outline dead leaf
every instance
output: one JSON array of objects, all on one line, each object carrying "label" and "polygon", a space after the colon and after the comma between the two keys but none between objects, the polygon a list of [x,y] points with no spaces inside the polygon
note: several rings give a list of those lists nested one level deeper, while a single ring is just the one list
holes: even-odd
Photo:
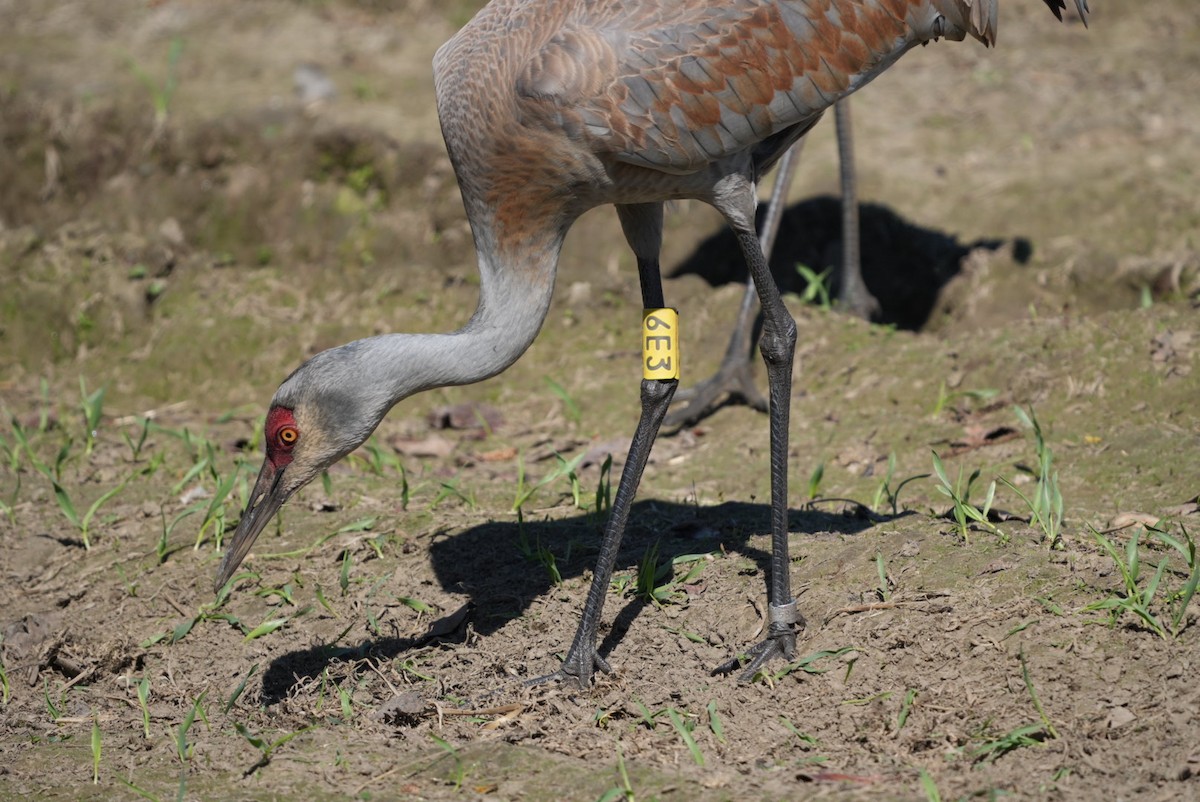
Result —
[{"label": "dead leaf", "polygon": [[518,453],[518,449],[514,447],[508,447],[479,453],[474,456],[481,462],[499,462],[511,460],[516,457]]},{"label": "dead leaf", "polygon": [[446,438],[439,435],[434,434],[419,440],[410,440],[398,438],[389,439],[388,444],[401,455],[412,457],[425,457],[444,458],[450,455],[454,449],[455,444]]}]

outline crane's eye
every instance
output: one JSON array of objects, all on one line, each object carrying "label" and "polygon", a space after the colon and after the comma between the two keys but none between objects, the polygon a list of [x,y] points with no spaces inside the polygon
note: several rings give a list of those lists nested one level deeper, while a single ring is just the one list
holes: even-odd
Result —
[{"label": "crane's eye", "polygon": [[299,432],[295,427],[289,426],[284,426],[276,435],[278,443],[284,447],[291,447],[296,443],[299,437]]}]

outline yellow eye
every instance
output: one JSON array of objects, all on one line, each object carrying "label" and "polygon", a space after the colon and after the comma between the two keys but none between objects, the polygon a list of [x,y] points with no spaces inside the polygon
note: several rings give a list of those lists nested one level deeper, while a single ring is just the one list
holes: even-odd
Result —
[{"label": "yellow eye", "polygon": [[288,446],[294,445],[299,436],[298,430],[293,427],[288,426],[281,429],[277,434],[277,438],[281,445]]}]

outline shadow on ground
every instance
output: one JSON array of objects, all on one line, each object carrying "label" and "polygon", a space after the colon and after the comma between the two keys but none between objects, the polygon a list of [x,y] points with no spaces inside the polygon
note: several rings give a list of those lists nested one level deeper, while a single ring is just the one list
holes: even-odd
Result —
[{"label": "shadow on ground", "polygon": [[[1008,241],[991,237],[964,244],[951,234],[914,224],[883,204],[865,203],[860,205],[861,255],[864,281],[882,308],[876,322],[911,330],[921,330],[929,319],[943,287],[960,271],[962,261],[973,249],[1000,250]],[[782,292],[804,293],[808,283],[796,268],[799,263],[817,272],[830,269],[830,296],[837,297],[841,280],[841,222],[840,199],[830,196],[817,196],[786,208],[771,260],[771,269]],[[713,286],[746,280],[747,273],[734,235],[724,228],[703,242],[671,275],[696,274]],[[1032,243],[1021,237],[1012,242],[1013,260],[1019,264],[1027,264],[1032,254]],[[765,205],[759,207],[759,223],[765,211]]]},{"label": "shadow on ground", "polygon": [[[431,624],[426,634],[417,638],[376,638],[351,646],[328,644],[290,652],[273,661],[263,677],[263,703],[272,705],[285,699],[297,684],[319,677],[332,660],[355,656],[385,662],[435,641],[453,643],[465,640],[467,622],[482,637],[496,632],[506,623],[523,615],[532,602],[552,590],[549,554],[562,580],[578,577],[591,570],[600,545],[602,520],[592,512],[565,519],[516,522],[490,521],[434,541],[430,551],[433,570],[444,589],[469,596],[469,614],[459,610]],[[770,552],[749,545],[749,538],[769,530],[769,506],[734,501],[708,507],[652,500],[634,503],[615,572],[632,570],[657,543],[659,562],[669,561],[678,556],[722,550],[740,553],[753,562],[764,578],[769,570]],[[836,513],[818,509],[790,510],[789,531],[800,536],[855,535],[887,519],[859,507]],[[635,620],[645,603],[638,599],[625,597],[599,650],[602,655],[608,655]]]}]

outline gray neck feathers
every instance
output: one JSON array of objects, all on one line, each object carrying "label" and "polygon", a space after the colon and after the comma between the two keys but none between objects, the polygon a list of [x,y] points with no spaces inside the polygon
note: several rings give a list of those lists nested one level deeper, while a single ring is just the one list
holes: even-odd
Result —
[{"label": "gray neck feathers", "polygon": [[512,364],[533,342],[547,314],[553,290],[558,247],[548,252],[531,254],[527,263],[493,265],[491,254],[480,251],[481,292],[479,306],[467,324],[456,332],[441,334],[386,334],[359,340],[317,354],[285,380],[275,395],[275,402],[292,408],[314,400],[321,414],[337,421],[333,429],[366,437],[395,403],[417,392],[443,386],[469,384],[494,376]]}]

